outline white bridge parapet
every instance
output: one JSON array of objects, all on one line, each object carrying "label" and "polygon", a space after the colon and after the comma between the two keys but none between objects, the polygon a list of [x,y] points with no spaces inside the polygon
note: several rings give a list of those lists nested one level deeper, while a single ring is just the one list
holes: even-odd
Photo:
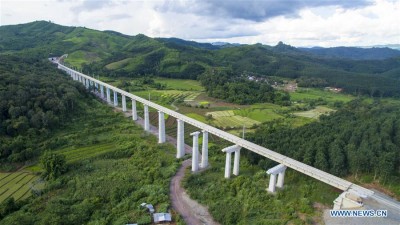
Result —
[{"label": "white bridge parapet", "polygon": [[[84,82],[83,79],[87,79],[92,81],[107,88],[107,92],[110,89],[114,91],[141,103],[144,105],[145,116],[145,130],[149,130],[149,126],[146,122],[146,116],[148,122],[148,107],[152,107],[154,109],[165,113],[182,121],[181,124],[186,123],[190,124],[198,128],[230,142],[279,163],[330,185],[344,191],[351,190],[362,195],[371,196],[375,193],[368,189],[352,183],[348,181],[298,161],[261,146],[258,145],[231,134],[181,114],[150,101],[132,94],[113,86],[79,72],[69,68],[63,65],[58,62],[58,68],[67,72],[67,73],[71,72],[77,75],[79,79]],[[181,156],[182,154],[179,149],[179,146],[177,156]],[[107,93],[107,101],[110,102],[109,97],[109,93]],[[178,141],[178,146],[180,145]]]}]

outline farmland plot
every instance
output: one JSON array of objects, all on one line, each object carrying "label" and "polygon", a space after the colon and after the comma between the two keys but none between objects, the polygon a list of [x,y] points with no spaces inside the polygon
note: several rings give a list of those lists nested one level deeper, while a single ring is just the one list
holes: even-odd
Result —
[{"label": "farmland plot", "polygon": [[213,122],[216,126],[226,128],[239,128],[243,126],[250,127],[257,124],[261,123],[257,121],[249,118],[234,114],[233,110],[227,110],[223,111],[219,111],[206,113],[206,115],[211,115],[214,120]]},{"label": "farmland plot", "polygon": [[15,200],[21,200],[31,196],[31,185],[32,187],[34,180],[35,182],[38,178],[39,177],[31,173],[23,171],[23,172],[4,173],[0,173],[0,203],[6,200],[11,197],[14,197]]}]

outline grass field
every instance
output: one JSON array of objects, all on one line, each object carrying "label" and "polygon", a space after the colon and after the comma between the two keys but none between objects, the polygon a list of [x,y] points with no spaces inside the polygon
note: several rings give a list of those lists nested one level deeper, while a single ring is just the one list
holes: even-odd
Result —
[{"label": "grass field", "polygon": [[355,97],[350,95],[332,92],[314,88],[301,88],[296,91],[297,92],[291,92],[290,94],[292,102],[293,101],[301,101],[309,99],[312,100],[316,100],[320,98],[324,99],[328,102],[333,102],[337,101],[348,102],[354,99]]},{"label": "grass field", "polygon": [[234,111],[232,110],[227,110],[225,111],[221,111],[209,112],[205,114],[207,115],[211,115],[213,119],[213,124],[219,127],[228,128],[238,128],[243,127],[243,125],[247,127],[250,127],[256,124],[259,124],[260,122],[249,118],[238,115],[235,115]]},{"label": "grass field", "polygon": [[293,113],[294,115],[302,117],[310,118],[314,119],[318,119],[320,115],[327,114],[331,113],[329,112],[334,112],[335,110],[322,106],[317,106],[316,108],[308,111],[301,112],[297,112]]},{"label": "grass field", "polygon": [[32,186],[34,181],[38,180],[38,176],[35,175],[31,173],[23,171],[23,172],[4,173],[0,173],[0,203],[6,200],[11,197],[13,197],[17,202],[17,200],[21,200],[31,196],[31,191],[30,187]]},{"label": "grass field", "polygon": [[287,109],[287,107],[283,107],[275,104],[269,103],[264,103],[260,104],[255,104],[251,106],[248,108],[243,108],[238,110],[234,110],[235,115],[237,115],[250,118],[259,122],[264,122],[271,121],[277,119],[283,118],[284,117],[277,112],[278,111],[283,109]]},{"label": "grass field", "polygon": [[178,90],[197,91],[202,91],[205,89],[201,86],[200,82],[195,80],[181,79],[161,78],[155,78],[154,81],[159,83],[166,84],[168,90],[169,89]]}]

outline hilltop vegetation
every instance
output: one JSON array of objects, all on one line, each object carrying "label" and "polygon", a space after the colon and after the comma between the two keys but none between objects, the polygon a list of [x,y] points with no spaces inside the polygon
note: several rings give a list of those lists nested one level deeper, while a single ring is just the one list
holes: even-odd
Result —
[{"label": "hilltop vegetation", "polygon": [[12,163],[22,162],[38,156],[42,147],[37,148],[36,140],[44,140],[53,131],[71,121],[74,116],[82,110],[79,101],[87,96],[86,92],[82,86],[68,79],[58,70],[52,66],[48,62],[44,63],[44,59],[36,59],[28,57],[0,55],[0,162],[3,168],[7,162]]},{"label": "hilltop vegetation", "polygon": [[[238,77],[244,74],[251,73],[260,77],[277,76],[292,78],[298,78],[302,76],[320,78],[326,81],[326,85],[344,88],[345,92],[356,94],[366,94],[372,96],[400,96],[399,88],[400,84],[399,78],[400,58],[390,58],[383,60],[371,60],[327,59],[281,43],[273,47],[259,44],[221,47],[202,44],[175,39],[154,39],[142,35],[130,36],[108,31],[102,32],[79,27],[65,27],[42,21],[19,25],[0,27],[2,35],[0,42],[0,49],[1,53],[18,51],[31,52],[46,58],[49,54],[60,55],[66,53],[70,54],[66,62],[83,69],[87,73],[94,73],[109,76],[124,76],[133,77],[149,75],[189,79],[197,79],[203,75],[210,75],[214,69],[232,70],[231,77]],[[377,51],[373,49],[364,51]]]}]

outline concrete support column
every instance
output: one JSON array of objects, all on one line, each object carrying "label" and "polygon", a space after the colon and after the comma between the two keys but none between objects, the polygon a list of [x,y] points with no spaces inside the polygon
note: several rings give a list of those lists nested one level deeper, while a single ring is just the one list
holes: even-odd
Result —
[{"label": "concrete support column", "polygon": [[227,151],[226,156],[225,172],[225,176],[223,177],[228,178],[230,178],[231,164],[231,154],[233,153],[229,152],[229,154]]},{"label": "concrete support column", "polygon": [[104,86],[102,85],[100,85],[100,88],[101,98],[104,98]]},{"label": "concrete support column", "polygon": [[137,115],[136,100],[132,99],[132,120],[136,121],[138,119]]},{"label": "concrete support column", "polygon": [[89,89],[90,85],[89,86],[89,81],[90,80],[86,79],[85,78],[86,88]]},{"label": "concrete support column", "polygon": [[202,155],[201,166],[202,168],[206,168],[208,165],[208,132],[204,130],[201,132],[203,133],[202,148]]},{"label": "concrete support column", "polygon": [[230,178],[231,170],[231,162],[232,155],[233,151],[235,154],[234,165],[234,169],[233,174],[237,176],[239,175],[239,170],[240,152],[241,146],[237,145],[234,145],[223,149],[222,151],[226,153],[227,154],[226,158],[225,173],[225,178]]},{"label": "concrete support column", "polygon": [[192,171],[194,172],[198,171],[199,165],[199,161],[198,157],[199,153],[198,144],[198,137],[200,133],[199,131],[189,134],[193,136],[193,140],[192,155]]},{"label": "concrete support column", "polygon": [[122,108],[123,112],[126,112],[127,111],[126,106],[126,99],[125,95],[122,95]]},{"label": "concrete support column", "polygon": [[276,187],[281,188],[283,188],[284,182],[285,170],[284,170],[278,174],[278,180],[276,186]]},{"label": "concrete support column", "polygon": [[114,103],[114,107],[117,107],[118,105],[118,92],[114,90],[113,91]]},{"label": "concrete support column", "polygon": [[145,131],[149,131],[150,130],[149,115],[149,110],[147,105],[144,105],[144,127]]},{"label": "concrete support column", "polygon": [[270,180],[268,190],[269,192],[273,193],[275,192],[276,178],[276,174],[271,174],[270,176]]},{"label": "concrete support column", "polygon": [[[267,171],[267,174],[270,174],[270,180],[268,190],[269,192],[274,193],[276,189],[276,187],[281,188],[283,188],[285,171],[287,168],[285,165],[281,164],[278,165],[272,168]],[[276,181],[277,177],[278,175],[278,181]]]},{"label": "concrete support column", "polygon": [[107,103],[111,104],[110,91],[110,90],[107,86],[106,90],[107,98]]},{"label": "concrete support column", "polygon": [[239,175],[239,169],[240,153],[240,148],[236,151],[235,152],[234,165],[233,170],[233,174],[237,176]]},{"label": "concrete support column", "polygon": [[160,111],[158,111],[159,117],[159,139],[158,143],[164,143],[166,138],[165,137],[165,124],[164,113]]},{"label": "concrete support column", "polygon": [[181,158],[185,155],[185,151],[184,134],[184,121],[177,119],[177,154],[176,158]]}]

